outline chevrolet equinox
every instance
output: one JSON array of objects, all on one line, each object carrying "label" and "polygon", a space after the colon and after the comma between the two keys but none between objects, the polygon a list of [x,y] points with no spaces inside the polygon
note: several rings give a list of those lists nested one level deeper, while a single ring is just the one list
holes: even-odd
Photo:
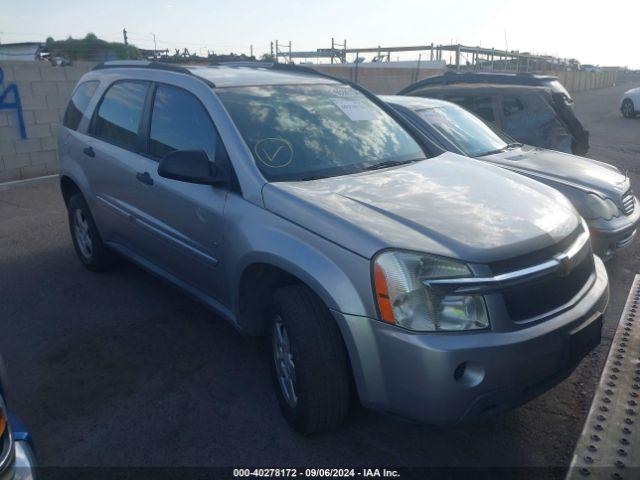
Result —
[{"label": "chevrolet equinox", "polygon": [[603,313],[608,301],[608,279],[602,261],[593,255],[587,227],[569,201],[554,189],[515,173],[440,149],[392,109],[361,87],[300,67],[256,63],[183,68],[149,62],[109,62],[82,76],[67,109],[59,136],[62,193],[68,209],[71,235],[79,260],[91,271],[107,269],[119,254],[186,291],[245,333],[268,336],[275,391],[284,416],[297,432],[310,433],[336,427],[346,418],[352,396],[368,407],[435,424],[450,424],[481,417],[522,404],[565,378],[600,339]]}]

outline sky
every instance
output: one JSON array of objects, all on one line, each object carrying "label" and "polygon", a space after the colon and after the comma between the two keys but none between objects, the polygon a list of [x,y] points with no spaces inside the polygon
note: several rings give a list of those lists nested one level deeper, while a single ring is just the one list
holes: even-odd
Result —
[{"label": "sky", "polygon": [[[122,41],[122,29],[127,28],[130,43],[153,50],[155,34],[158,49],[188,48],[192,52],[203,54],[209,49],[218,53],[249,53],[251,44],[257,56],[268,52],[271,40],[287,45],[291,40],[293,50],[311,50],[330,47],[332,37],[341,42],[346,39],[348,48],[459,43],[494,48],[517,50],[577,59],[586,64],[640,68],[640,0],[537,0],[533,1],[495,0],[439,0],[376,0],[365,2],[349,0],[298,1],[292,0],[238,0],[234,1],[202,0],[158,0],[154,2],[129,0],[3,0],[0,4],[0,42],[43,41],[49,36],[59,39],[84,36],[89,31],[108,41]],[[401,59],[417,58],[417,53],[404,55]]]}]

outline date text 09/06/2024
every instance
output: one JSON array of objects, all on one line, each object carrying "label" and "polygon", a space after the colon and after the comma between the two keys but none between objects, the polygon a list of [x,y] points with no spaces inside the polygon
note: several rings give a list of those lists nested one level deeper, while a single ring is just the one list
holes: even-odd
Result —
[{"label": "date text 09/06/2024", "polygon": [[274,478],[295,478],[299,477],[314,478],[335,478],[350,477],[354,478],[358,477],[367,478],[399,478],[400,474],[397,470],[373,468],[354,469],[352,468],[308,468],[303,470],[295,468],[258,468],[256,469],[234,469],[233,474],[234,478],[251,477]]}]

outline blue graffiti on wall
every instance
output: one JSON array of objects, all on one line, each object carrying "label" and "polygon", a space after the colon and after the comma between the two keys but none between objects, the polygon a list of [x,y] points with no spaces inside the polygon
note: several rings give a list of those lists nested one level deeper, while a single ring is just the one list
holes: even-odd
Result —
[{"label": "blue graffiti on wall", "polygon": [[18,126],[21,138],[26,139],[27,137],[21,101],[17,85],[14,83],[10,83],[5,86],[3,85],[4,79],[4,73],[1,67],[0,70],[0,110],[15,110],[18,118]]}]

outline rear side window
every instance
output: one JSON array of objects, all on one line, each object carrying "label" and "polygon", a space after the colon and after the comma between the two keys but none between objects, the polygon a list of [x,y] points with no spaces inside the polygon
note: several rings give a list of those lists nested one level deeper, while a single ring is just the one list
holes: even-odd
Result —
[{"label": "rear side window", "polygon": [[148,82],[134,81],[122,81],[114,84],[107,90],[98,109],[95,120],[94,135],[110,143],[129,149],[135,149],[137,143],[138,131],[148,88]]},{"label": "rear side window", "polygon": [[481,97],[473,97],[472,102],[471,111],[480,117],[487,121],[495,123],[495,119],[493,105],[492,97],[486,96]]},{"label": "rear side window", "polygon": [[477,96],[450,95],[445,97],[445,99],[453,103],[455,103],[472,112],[486,121],[493,122],[495,123],[495,117],[493,107],[493,101],[491,96]]},{"label": "rear side window", "polygon": [[74,92],[68,105],[64,115],[63,124],[66,127],[77,131],[77,129],[96,90],[99,84],[99,81],[88,81],[78,86]]},{"label": "rear side window", "polygon": [[523,111],[524,111],[524,106],[522,102],[519,98],[515,97],[504,97],[502,100],[502,104],[503,114],[506,116],[510,116],[515,115]]},{"label": "rear side window", "polygon": [[209,116],[203,105],[194,95],[179,88],[161,85],[156,89],[151,120],[149,149],[152,156],[162,158],[171,152],[178,150],[201,150],[206,152],[212,162],[215,152],[217,133]]}]

